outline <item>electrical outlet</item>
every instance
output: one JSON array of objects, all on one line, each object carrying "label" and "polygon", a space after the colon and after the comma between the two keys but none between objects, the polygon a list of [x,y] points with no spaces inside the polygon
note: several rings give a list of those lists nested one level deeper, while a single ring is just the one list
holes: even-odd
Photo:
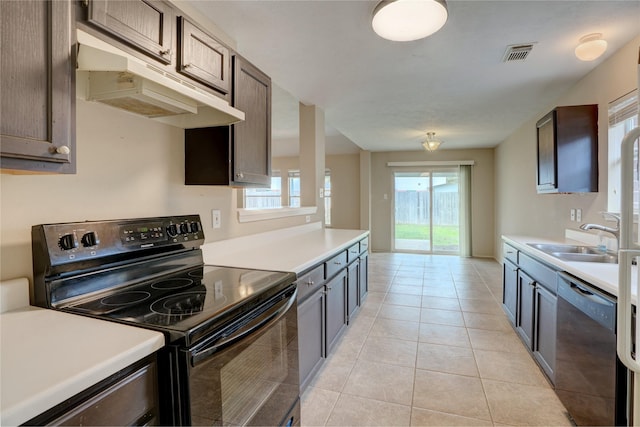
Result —
[{"label": "electrical outlet", "polygon": [[576,221],[576,209],[573,209],[573,207],[570,211],[570,220],[572,221]]},{"label": "electrical outlet", "polygon": [[212,227],[215,229],[219,229],[221,226],[221,211],[217,209],[213,209],[212,212]]},{"label": "electrical outlet", "polygon": [[576,220],[577,222],[581,222],[582,220],[582,211],[581,209],[577,209],[576,212]]},{"label": "electrical outlet", "polygon": [[309,215],[306,215],[305,218],[305,222],[308,223],[310,222],[311,218]]},{"label": "electrical outlet", "polygon": [[324,188],[319,188],[319,198],[323,198],[324,196]]}]

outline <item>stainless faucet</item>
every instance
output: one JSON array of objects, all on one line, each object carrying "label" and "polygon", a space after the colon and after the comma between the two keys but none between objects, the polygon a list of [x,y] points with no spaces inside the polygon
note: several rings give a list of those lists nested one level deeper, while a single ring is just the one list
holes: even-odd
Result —
[{"label": "stainless faucet", "polygon": [[610,218],[616,221],[616,226],[615,228],[604,226],[604,225],[588,223],[582,224],[579,228],[583,230],[598,230],[607,232],[614,235],[616,239],[618,247],[619,249],[620,231],[620,215],[608,212],[601,212],[605,218]]}]

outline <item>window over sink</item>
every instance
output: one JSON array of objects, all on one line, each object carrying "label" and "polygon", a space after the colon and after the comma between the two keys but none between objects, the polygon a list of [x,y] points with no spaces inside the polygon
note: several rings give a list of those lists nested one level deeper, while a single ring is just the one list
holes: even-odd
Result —
[{"label": "window over sink", "polygon": [[[608,116],[609,120],[608,135],[608,197],[607,210],[611,212],[620,212],[621,169],[621,142],[626,133],[639,125],[638,114],[638,90],[634,90],[613,101],[609,105]],[[640,190],[639,186],[640,158],[638,151],[638,145],[636,144],[634,152],[634,214],[636,218],[640,210]]]}]

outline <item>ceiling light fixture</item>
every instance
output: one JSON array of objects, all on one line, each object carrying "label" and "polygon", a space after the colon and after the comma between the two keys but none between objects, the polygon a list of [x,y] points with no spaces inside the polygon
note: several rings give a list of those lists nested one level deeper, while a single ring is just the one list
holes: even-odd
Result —
[{"label": "ceiling light fixture", "polygon": [[414,41],[428,36],[439,30],[446,22],[448,15],[446,0],[381,0],[373,11],[372,26],[375,32],[381,37],[393,41]]},{"label": "ceiling light fixture", "polygon": [[440,140],[435,138],[435,132],[427,132],[427,138],[422,144],[425,150],[427,150],[431,152],[436,151],[443,142]]},{"label": "ceiling light fixture", "polygon": [[600,57],[607,49],[607,42],[602,39],[602,33],[592,33],[580,38],[579,43],[575,50],[575,54],[577,58],[583,61],[592,61]]}]

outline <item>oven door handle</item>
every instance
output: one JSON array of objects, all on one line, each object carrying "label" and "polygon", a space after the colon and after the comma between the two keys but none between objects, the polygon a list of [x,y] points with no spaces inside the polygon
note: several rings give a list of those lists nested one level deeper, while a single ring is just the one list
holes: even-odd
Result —
[{"label": "oven door handle", "polygon": [[257,317],[251,320],[231,334],[205,346],[204,348],[191,351],[191,365],[194,367],[199,363],[213,354],[218,352],[230,346],[252,334],[264,329],[267,329],[283,318],[296,301],[297,297],[297,287],[288,297],[277,302],[273,305],[265,310]]}]

